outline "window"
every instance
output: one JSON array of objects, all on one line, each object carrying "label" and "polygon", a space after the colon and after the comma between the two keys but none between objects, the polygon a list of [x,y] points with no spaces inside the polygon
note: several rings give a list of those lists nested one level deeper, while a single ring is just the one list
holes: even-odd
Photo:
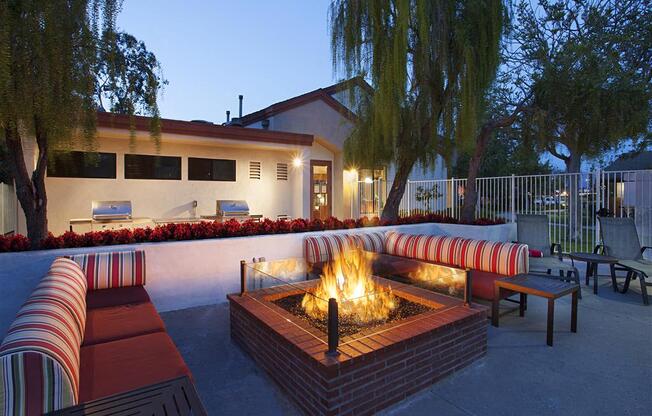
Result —
[{"label": "window", "polygon": [[249,175],[250,179],[254,179],[259,180],[261,179],[261,162],[257,161],[250,161],[249,164]]},{"label": "window", "polygon": [[116,179],[116,153],[97,153],[77,151],[70,152],[54,152],[51,160],[47,169],[47,173],[48,177],[87,178],[99,178]]},{"label": "window", "polygon": [[287,181],[288,179],[288,164],[286,163],[277,163],[277,180],[282,180]]},{"label": "window", "polygon": [[181,180],[181,157],[161,156],[125,154],[125,179],[150,179],[173,180]]},{"label": "window", "polygon": [[188,179],[191,180],[218,181],[236,181],[236,160],[219,159],[191,158],[188,159]]}]

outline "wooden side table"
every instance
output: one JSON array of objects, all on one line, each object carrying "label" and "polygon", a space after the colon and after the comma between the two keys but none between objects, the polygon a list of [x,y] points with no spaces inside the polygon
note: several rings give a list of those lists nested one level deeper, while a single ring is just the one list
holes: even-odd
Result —
[{"label": "wooden side table", "polygon": [[492,307],[492,326],[499,327],[499,304],[503,290],[518,292],[520,296],[519,316],[523,317],[525,313],[525,306],[527,299],[527,295],[532,295],[542,297],[548,299],[547,326],[547,345],[553,346],[554,310],[555,300],[568,294],[572,294],[571,323],[571,332],[577,332],[577,318],[579,285],[574,283],[569,283],[539,275],[527,274],[520,274],[516,276],[495,280],[494,285],[495,292]]},{"label": "wooden side table", "polygon": [[586,280],[585,284],[589,285],[589,278],[593,276],[593,290],[594,294],[598,294],[598,264],[610,264],[612,283],[614,291],[618,291],[617,286],[614,265],[618,262],[617,258],[595,253],[577,252],[573,252],[568,255],[574,261],[586,262]]},{"label": "wooden side table", "polygon": [[83,416],[87,415],[100,416],[114,416],[125,415],[140,416],[163,415],[203,416],[208,415],[199,398],[194,386],[187,376],[148,386],[135,390],[102,398],[50,413],[48,415],[67,416]]}]

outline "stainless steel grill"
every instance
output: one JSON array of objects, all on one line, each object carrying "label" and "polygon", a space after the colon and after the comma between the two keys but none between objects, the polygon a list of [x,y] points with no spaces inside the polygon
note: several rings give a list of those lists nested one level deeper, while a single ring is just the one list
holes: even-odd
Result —
[{"label": "stainless steel grill", "polygon": [[92,201],[92,219],[96,221],[128,220],[132,219],[132,208],[131,201]]},{"label": "stainless steel grill", "polygon": [[215,215],[203,215],[200,217],[207,219],[214,219],[224,221],[231,219],[235,219],[242,221],[249,219],[250,215],[248,204],[245,200],[216,200],[216,211]]}]

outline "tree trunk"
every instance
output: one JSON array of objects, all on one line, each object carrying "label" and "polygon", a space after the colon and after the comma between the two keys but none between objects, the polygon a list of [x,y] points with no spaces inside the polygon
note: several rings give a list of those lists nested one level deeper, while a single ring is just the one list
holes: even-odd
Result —
[{"label": "tree trunk", "polygon": [[491,120],[485,123],[480,130],[476,139],[476,146],[472,157],[469,162],[469,166],[466,187],[464,195],[464,204],[461,212],[460,221],[467,223],[473,222],[475,216],[475,212],[477,201],[477,195],[476,180],[485,150],[487,144],[495,130],[511,126],[517,119],[518,115],[522,112],[527,110],[527,103],[532,94],[528,94],[514,109],[512,113],[500,118]]},{"label": "tree trunk", "polygon": [[567,159],[564,160],[566,167],[566,173],[575,175],[569,175],[568,215],[568,232],[571,240],[576,240],[580,238],[582,220],[581,216],[582,214],[579,209],[580,202],[579,198],[580,198],[579,188],[580,184],[580,176],[579,174],[581,166],[581,155],[571,150]]},{"label": "tree trunk", "polygon": [[399,208],[401,200],[404,194],[408,178],[411,171],[416,160],[413,158],[401,158],[398,162],[396,168],[397,168],[396,173],[381,216],[381,220],[396,221],[399,216]]},{"label": "tree trunk", "polygon": [[465,223],[471,223],[475,218],[475,213],[477,202],[477,193],[476,180],[485,151],[487,143],[493,131],[492,125],[484,125],[478,135],[474,152],[469,162],[466,186],[464,194],[464,202],[460,217],[460,222]]},{"label": "tree trunk", "polygon": [[48,232],[47,215],[47,198],[45,186],[45,175],[47,164],[47,138],[37,132],[37,141],[39,153],[36,169],[30,176],[25,162],[21,136],[17,129],[11,128],[5,128],[5,137],[7,145],[9,166],[15,183],[16,195],[26,216],[27,234],[32,248],[38,248],[42,240],[46,237]]}]

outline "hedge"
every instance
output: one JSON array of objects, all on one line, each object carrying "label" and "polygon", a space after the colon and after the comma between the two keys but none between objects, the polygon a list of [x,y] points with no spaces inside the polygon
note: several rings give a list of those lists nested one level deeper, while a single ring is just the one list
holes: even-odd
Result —
[{"label": "hedge", "polygon": [[[249,220],[244,222],[233,220],[222,222],[173,223],[144,228],[96,231],[80,234],[69,231],[57,236],[50,233],[39,245],[39,249],[52,249],[86,247],[153,242],[176,241],[261,235],[358,228],[376,226],[427,223],[460,223],[455,218],[435,214],[404,216],[393,222],[364,217],[357,220],[350,219],[340,220],[334,217],[323,220],[311,220],[301,219],[273,221],[269,219],[258,221]],[[0,252],[13,252],[30,250],[30,240],[21,234],[10,236],[0,236]],[[472,225],[492,225],[505,223],[501,220],[477,219]]]}]

